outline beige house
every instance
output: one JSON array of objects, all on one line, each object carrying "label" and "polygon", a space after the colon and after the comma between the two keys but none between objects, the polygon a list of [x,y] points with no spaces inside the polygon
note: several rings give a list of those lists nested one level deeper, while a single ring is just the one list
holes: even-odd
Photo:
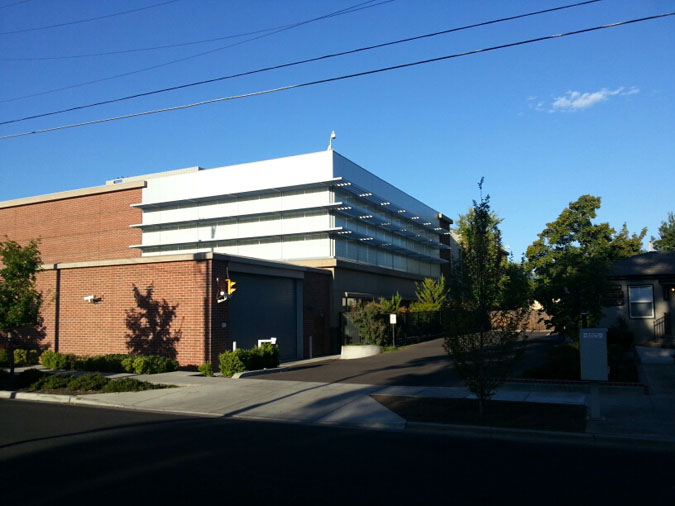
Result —
[{"label": "beige house", "polygon": [[673,338],[672,316],[675,308],[675,252],[648,252],[624,259],[615,264],[609,277],[611,287],[604,301],[602,327],[610,327],[615,325],[622,318],[634,334],[636,343],[642,343],[655,339]]}]

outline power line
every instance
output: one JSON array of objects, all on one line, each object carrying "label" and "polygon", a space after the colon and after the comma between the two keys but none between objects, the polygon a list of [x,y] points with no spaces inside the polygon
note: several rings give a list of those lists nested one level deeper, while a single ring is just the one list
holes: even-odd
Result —
[{"label": "power line", "polygon": [[238,95],[214,99],[193,103],[113,117],[31,131],[8,135],[0,137],[1,140],[79,127],[137,117],[191,108],[214,103],[252,97],[333,82],[406,68],[477,54],[560,38],[647,21],[675,15],[675,11],[641,18],[624,21],[558,34],[546,36],[459,53],[386,67],[318,80],[290,85]]},{"label": "power line", "polygon": [[0,100],[0,104],[44,95],[88,85],[124,77],[152,70],[206,55],[253,41],[317,21],[341,15],[355,12],[363,9],[377,6],[395,1],[396,0],[384,0],[372,5],[375,0],[368,0],[368,1],[315,18],[310,19],[282,27],[273,31],[235,43],[170,61],[115,75],[54,89],[8,99]]},{"label": "power line", "polygon": [[297,61],[262,68],[230,75],[175,86],[97,102],[90,104],[63,109],[0,122],[0,125],[9,124],[89,108],[172,91],[255,74],[270,71],[352,54],[409,42],[489,25],[571,8],[599,2],[604,0],[589,0],[583,2],[502,18],[444,30],[383,43]]},{"label": "power line", "polygon": [[0,10],[11,7],[32,1],[33,0],[20,0],[18,1],[13,3],[0,6]]},{"label": "power line", "polygon": [[[254,35],[284,28],[288,28],[295,25],[291,24],[289,25],[284,25],[242,33],[192,41],[140,48],[94,53],[90,53],[51,57],[0,57],[0,61],[48,61],[74,59],[116,55],[151,51],[165,49],[170,49],[202,44]],[[345,9],[346,13],[355,12],[362,9],[374,7],[388,2],[381,2],[371,6]],[[32,0],[23,0],[27,2]]]},{"label": "power line", "polygon": [[5,32],[0,32],[0,35],[7,35],[31,32],[67,26],[105,19],[137,12],[154,8],[181,1],[183,0],[168,0],[161,3],[151,5],[143,7],[96,17],[89,18],[67,22],[44,26],[40,27],[28,28]]}]

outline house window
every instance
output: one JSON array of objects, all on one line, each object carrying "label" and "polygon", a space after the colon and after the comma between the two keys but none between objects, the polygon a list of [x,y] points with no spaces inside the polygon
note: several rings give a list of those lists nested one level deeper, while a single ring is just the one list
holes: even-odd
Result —
[{"label": "house window", "polygon": [[646,285],[642,286],[628,286],[629,296],[630,318],[654,318],[654,310],[653,287],[652,285]]}]

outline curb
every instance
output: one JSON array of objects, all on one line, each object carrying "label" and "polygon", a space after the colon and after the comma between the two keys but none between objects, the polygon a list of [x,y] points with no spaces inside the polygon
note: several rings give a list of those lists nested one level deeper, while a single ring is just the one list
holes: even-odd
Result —
[{"label": "curb", "polygon": [[550,443],[558,443],[569,442],[594,446],[605,446],[666,451],[675,451],[675,438],[669,437],[648,436],[636,434],[628,435],[608,435],[596,433],[576,433],[561,431],[550,431],[478,426],[459,425],[417,422],[406,422],[405,431],[424,433],[442,433],[457,436],[503,440],[526,441],[538,441]]},{"label": "curb", "polygon": [[266,369],[247,371],[236,373],[230,378],[237,379],[255,376],[270,374],[282,372],[288,369],[288,367],[282,367]]}]

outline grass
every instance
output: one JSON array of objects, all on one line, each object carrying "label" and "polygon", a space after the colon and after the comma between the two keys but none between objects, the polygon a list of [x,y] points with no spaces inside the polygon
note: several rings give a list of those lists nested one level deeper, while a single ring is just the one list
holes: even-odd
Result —
[{"label": "grass", "polygon": [[404,345],[402,346],[382,346],[381,349],[381,353],[384,353],[403,350],[413,345]]},{"label": "grass", "polygon": [[460,425],[476,425],[480,426],[537,430],[575,432],[584,432],[586,425],[586,407],[578,405],[550,404],[492,400],[487,403],[484,417],[480,417],[477,400],[462,398],[426,398],[380,395],[372,395],[373,398],[406,420],[412,422],[417,422]]}]

